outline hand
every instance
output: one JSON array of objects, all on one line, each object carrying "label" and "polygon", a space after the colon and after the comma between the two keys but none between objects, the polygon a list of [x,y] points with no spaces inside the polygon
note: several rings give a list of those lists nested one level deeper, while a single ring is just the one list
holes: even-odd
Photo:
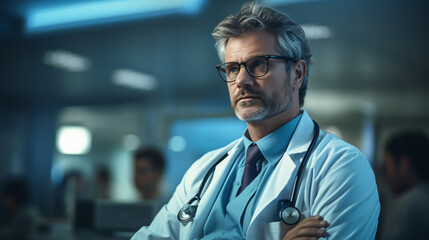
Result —
[{"label": "hand", "polygon": [[315,216],[311,216],[303,220],[297,224],[294,228],[287,232],[287,233],[283,239],[284,240],[315,240],[321,237],[325,236],[326,232],[325,228],[329,226],[328,222],[323,220],[323,217],[317,215]]}]

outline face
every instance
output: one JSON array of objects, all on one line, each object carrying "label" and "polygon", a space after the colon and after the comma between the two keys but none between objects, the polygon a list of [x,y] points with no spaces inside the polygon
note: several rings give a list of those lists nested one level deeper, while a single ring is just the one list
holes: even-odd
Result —
[{"label": "face", "polygon": [[134,162],[134,179],[136,187],[141,191],[145,192],[146,191],[152,189],[152,188],[157,186],[158,183],[161,178],[161,173],[152,167],[149,161],[144,159],[139,159]]},{"label": "face", "polygon": [[[228,83],[228,88],[232,107],[239,119],[248,122],[254,122],[270,118],[287,111],[293,102],[291,82],[286,70],[286,66],[284,61],[275,59],[270,59],[269,73],[261,77],[254,77],[250,76],[243,66],[242,66],[235,82]],[[237,37],[230,38],[225,49],[225,62],[243,62],[255,56],[272,55],[281,55],[277,49],[278,44],[274,35],[266,31],[259,31],[241,35]]]},{"label": "face", "polygon": [[393,155],[388,151],[386,151],[383,158],[384,167],[384,171],[385,177],[393,194],[398,195],[399,195],[403,192],[409,187],[408,183],[410,182],[408,181],[409,177],[407,173],[407,169],[404,169],[404,166],[401,166],[401,161],[404,159],[400,159],[400,163],[396,163],[393,158]]},{"label": "face", "polygon": [[397,184],[396,183],[396,175],[395,166],[394,162],[393,157],[390,153],[391,152],[386,151],[383,158],[384,167],[384,171],[385,177],[387,181],[393,190]]}]

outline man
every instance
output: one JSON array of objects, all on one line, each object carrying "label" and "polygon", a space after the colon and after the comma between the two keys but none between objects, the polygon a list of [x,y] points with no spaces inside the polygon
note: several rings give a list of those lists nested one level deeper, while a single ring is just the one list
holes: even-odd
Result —
[{"label": "man", "polygon": [[162,183],[165,167],[165,162],[164,155],[157,149],[153,147],[144,147],[137,150],[134,155],[134,182],[137,189],[139,193],[141,199],[147,201],[153,201],[155,210],[159,210],[168,200],[170,196],[162,189]]},{"label": "man", "polygon": [[427,174],[429,169],[429,138],[422,132],[411,131],[396,134],[387,141],[383,161],[386,179],[392,192],[396,198],[392,208],[386,209],[386,220],[382,226],[382,239],[427,239],[427,228],[429,224],[427,217],[429,213],[429,209],[427,205],[429,201],[429,175]]},{"label": "man", "polygon": [[5,223],[0,225],[0,240],[22,240],[27,239],[30,234],[35,230],[36,221],[39,216],[37,209],[31,205],[29,189],[27,181],[24,177],[13,177],[7,180],[2,190],[2,203],[4,207],[9,215]]},{"label": "man", "polygon": [[279,12],[253,2],[244,4],[240,12],[225,19],[216,27],[213,33],[220,58],[225,63],[217,66],[221,77],[227,83],[232,107],[237,117],[247,123],[247,129],[241,138],[223,148],[208,153],[192,165],[185,175],[168,204],[160,211],[149,227],[144,227],[135,234],[133,240],[146,239],[315,239],[322,237],[333,239],[373,239],[376,231],[380,206],[373,172],[368,162],[357,149],[334,136],[320,131],[313,150],[310,154],[301,174],[294,206],[301,211],[301,221],[293,225],[288,225],[279,220],[279,209],[285,200],[291,200],[292,191],[299,167],[315,135],[316,126],[305,111],[300,110],[304,103],[311,54],[309,46],[301,27]]}]

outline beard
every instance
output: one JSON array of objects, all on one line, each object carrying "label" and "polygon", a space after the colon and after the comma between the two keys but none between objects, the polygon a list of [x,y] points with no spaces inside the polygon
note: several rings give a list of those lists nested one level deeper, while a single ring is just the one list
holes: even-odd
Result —
[{"label": "beard", "polygon": [[[267,96],[261,91],[253,89],[243,86],[243,88],[234,98],[231,105],[236,115],[240,120],[248,122],[253,122],[267,119],[275,116],[288,110],[293,102],[292,96],[292,92],[291,87],[288,86],[289,81],[286,81],[285,87],[277,91],[271,96]],[[257,99],[253,99],[252,101],[238,102],[238,98],[245,95],[249,95],[257,97]]]}]

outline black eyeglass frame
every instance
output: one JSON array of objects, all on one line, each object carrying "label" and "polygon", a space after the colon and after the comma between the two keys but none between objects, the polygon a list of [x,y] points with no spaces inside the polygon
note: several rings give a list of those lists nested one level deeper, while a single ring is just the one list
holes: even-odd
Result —
[{"label": "black eyeglass frame", "polygon": [[[238,68],[240,72],[240,70],[242,65],[244,66],[248,74],[253,77],[261,77],[265,75],[269,72],[269,68],[270,64],[269,63],[269,59],[278,59],[285,60],[289,62],[295,62],[295,60],[293,58],[284,56],[274,55],[265,55],[263,56],[256,56],[249,59],[245,61],[240,63],[238,62],[228,62],[221,64],[215,66],[221,79],[226,82],[229,83],[235,82],[236,80],[237,79],[232,80],[228,80],[223,78],[221,71],[221,67],[227,64],[233,64],[231,63],[237,64],[239,68]],[[267,68],[266,72],[260,75],[255,75],[249,71],[248,66],[247,68],[247,63],[252,60],[256,58],[260,58],[262,57],[266,58],[267,64]]]}]

